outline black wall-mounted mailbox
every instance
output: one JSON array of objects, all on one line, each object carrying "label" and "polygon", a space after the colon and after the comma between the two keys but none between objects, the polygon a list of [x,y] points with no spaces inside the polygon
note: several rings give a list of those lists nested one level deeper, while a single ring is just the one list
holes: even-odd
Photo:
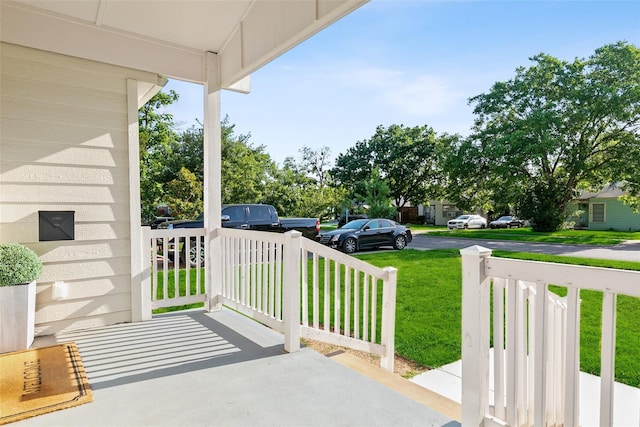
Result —
[{"label": "black wall-mounted mailbox", "polygon": [[75,211],[39,211],[39,241],[75,240],[75,221],[74,219]]}]

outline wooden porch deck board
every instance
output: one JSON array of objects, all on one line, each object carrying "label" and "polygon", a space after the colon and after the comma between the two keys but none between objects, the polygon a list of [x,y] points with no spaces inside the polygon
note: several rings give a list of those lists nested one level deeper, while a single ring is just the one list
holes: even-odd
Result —
[{"label": "wooden porch deck board", "polygon": [[46,346],[57,342],[76,341],[95,395],[93,403],[32,418],[12,424],[16,426],[147,426],[209,425],[232,426],[390,426],[455,426],[459,423],[398,393],[383,385],[307,348],[295,353],[284,353],[282,335],[229,310],[212,313],[194,311],[158,316],[148,322],[123,324],[38,338],[33,346]]}]

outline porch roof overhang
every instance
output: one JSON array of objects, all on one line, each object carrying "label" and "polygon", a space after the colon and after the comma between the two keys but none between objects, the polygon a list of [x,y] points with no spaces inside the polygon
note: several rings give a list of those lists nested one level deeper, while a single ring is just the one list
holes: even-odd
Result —
[{"label": "porch roof overhang", "polygon": [[218,84],[221,88],[246,92],[249,88],[248,76],[254,71],[368,1],[364,0],[207,0],[196,1],[166,0],[85,0],[79,1],[57,0],[0,0],[0,41],[155,73],[171,78],[200,83],[207,82],[207,53],[216,53],[218,60]]}]

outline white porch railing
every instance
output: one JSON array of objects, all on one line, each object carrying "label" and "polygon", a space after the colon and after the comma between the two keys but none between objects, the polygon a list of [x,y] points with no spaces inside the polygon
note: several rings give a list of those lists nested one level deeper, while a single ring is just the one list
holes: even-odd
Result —
[{"label": "white porch railing", "polygon": [[[616,298],[618,294],[640,297],[640,272],[498,258],[491,257],[491,250],[475,246],[461,250],[463,275],[462,352],[462,421],[465,426],[499,425],[518,426],[579,426],[579,365],[580,289],[603,291],[600,411],[600,426],[613,425],[613,396],[616,324]],[[489,399],[489,360],[491,324],[493,325],[494,363],[493,371],[494,391],[493,405]],[[548,290],[550,284],[567,287],[567,298],[560,299]]]},{"label": "white porch railing", "polygon": [[[382,368],[393,371],[394,353],[395,309],[397,272],[396,268],[381,269],[303,237],[297,230],[283,234],[221,228],[217,230],[210,243],[213,255],[206,253],[203,258],[211,262],[213,283],[205,285],[205,275],[198,256],[193,257],[194,262],[170,262],[180,259],[180,254],[199,253],[207,247],[204,243],[205,229],[186,229],[152,230],[144,228],[143,235],[145,251],[150,251],[150,265],[143,280],[143,289],[151,288],[151,309],[202,302],[208,307],[223,304],[283,333],[285,337],[285,351],[298,351],[301,336],[380,355]],[[180,277],[185,283],[178,287]]]},{"label": "white porch railing", "polygon": [[221,273],[222,283],[220,302],[285,334],[285,349],[295,352],[300,336],[381,355],[381,367],[393,372],[395,319],[395,302],[397,270],[393,268],[381,269],[305,238],[298,232],[290,232],[283,234],[258,232],[220,228],[217,235],[220,240],[222,259]]},{"label": "white porch railing", "polygon": [[201,228],[161,229],[152,230],[147,227],[143,227],[144,248],[150,256],[146,260],[148,267],[144,269],[145,273],[142,285],[146,289],[151,289],[150,298],[151,302],[150,309],[185,305],[202,302],[207,306],[208,302],[208,292],[205,285],[204,263],[205,247],[204,242],[205,230]]}]

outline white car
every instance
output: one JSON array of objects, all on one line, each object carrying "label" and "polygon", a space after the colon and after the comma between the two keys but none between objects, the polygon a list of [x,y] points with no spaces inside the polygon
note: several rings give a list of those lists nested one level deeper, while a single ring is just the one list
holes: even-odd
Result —
[{"label": "white car", "polygon": [[447,225],[449,229],[458,229],[479,228],[483,229],[487,227],[487,220],[479,215],[461,215],[455,219],[448,221]]}]

